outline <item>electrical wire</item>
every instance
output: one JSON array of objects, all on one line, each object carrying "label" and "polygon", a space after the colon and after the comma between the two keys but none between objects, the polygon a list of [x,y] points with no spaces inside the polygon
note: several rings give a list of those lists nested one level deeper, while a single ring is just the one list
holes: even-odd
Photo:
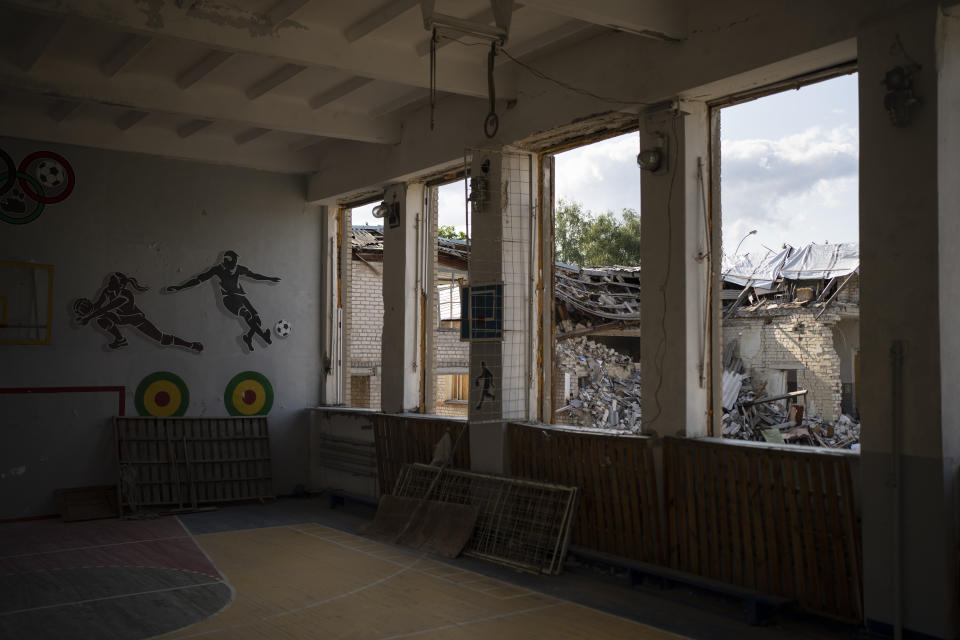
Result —
[{"label": "electrical wire", "polygon": [[[667,263],[663,281],[660,287],[662,296],[661,331],[661,341],[658,345],[654,356],[655,368],[659,374],[653,396],[656,407],[656,414],[649,420],[650,427],[655,423],[662,413],[662,406],[659,395],[662,387],[663,379],[663,364],[666,353],[667,323],[667,298],[666,287],[670,279],[671,271],[673,226],[672,221],[672,204],[676,173],[677,158],[673,158],[666,207],[667,231]],[[678,111],[673,117],[671,124],[673,145],[679,148],[677,121],[681,116]],[[673,152],[668,148],[669,158],[679,152],[674,148]]]},{"label": "electrical wire", "polygon": [[[653,103],[636,100],[623,100],[607,96],[603,96],[575,86],[553,77],[538,69],[520,60],[504,48],[501,47],[497,50],[515,64],[523,68],[536,77],[554,84],[569,91],[589,97],[602,102],[627,106],[649,106]],[[487,47],[486,43],[476,43],[464,42],[454,37],[438,34],[439,37],[464,46],[476,46]]]}]

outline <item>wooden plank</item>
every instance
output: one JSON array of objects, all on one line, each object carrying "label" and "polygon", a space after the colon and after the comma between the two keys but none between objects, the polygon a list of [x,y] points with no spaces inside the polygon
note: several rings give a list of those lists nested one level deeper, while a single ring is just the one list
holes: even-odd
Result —
[{"label": "wooden plank", "polygon": [[832,556],[830,548],[836,539],[831,536],[827,524],[822,473],[823,456],[806,454],[811,475],[812,485],[812,497],[815,528],[812,537],[816,549],[818,565],[821,565],[819,574],[820,582],[820,601],[819,610],[836,614],[837,598],[834,581],[834,573],[832,565]]},{"label": "wooden plank", "polygon": [[600,478],[600,461],[599,448],[595,438],[586,436],[586,442],[589,448],[588,462],[592,491],[595,499],[597,518],[597,528],[598,544],[597,549],[604,551],[610,551],[609,536],[609,520],[608,516]]},{"label": "wooden plank", "polygon": [[687,544],[686,562],[689,571],[700,575],[697,536],[697,525],[696,506],[697,502],[696,485],[695,452],[690,443],[685,440],[681,442],[680,450],[683,456],[685,473],[682,495],[684,511],[686,515],[684,538]]},{"label": "wooden plank", "polygon": [[654,521],[649,500],[648,474],[646,458],[647,440],[635,440],[631,442],[630,451],[633,468],[633,480],[632,485],[635,492],[634,504],[638,506],[634,517],[638,522],[641,546],[636,559],[647,562],[662,562],[662,558],[658,556],[658,550],[656,544],[656,534]]},{"label": "wooden plank", "polygon": [[637,560],[645,560],[648,556],[647,532],[644,520],[646,505],[640,498],[638,484],[644,480],[643,468],[637,464],[638,440],[622,439],[621,444],[623,448],[621,458],[624,462],[622,480],[626,488],[627,515],[630,522],[630,558]]},{"label": "wooden plank", "polygon": [[840,616],[852,616],[850,597],[850,579],[847,573],[846,560],[844,556],[845,544],[845,533],[841,517],[840,499],[836,475],[839,460],[835,458],[823,459],[824,482],[829,516],[829,533],[828,538],[834,572],[833,578],[836,591],[836,609]]},{"label": "wooden plank", "polygon": [[617,440],[613,438],[604,438],[607,454],[610,460],[610,464],[607,475],[610,481],[610,504],[613,508],[613,519],[616,524],[617,540],[617,555],[630,557],[630,541],[629,520],[624,512],[626,506],[624,496],[626,485],[620,483],[620,474],[623,463],[620,458],[620,448],[617,444]]},{"label": "wooden plank", "polygon": [[750,480],[748,485],[751,520],[753,527],[753,535],[752,539],[756,550],[755,577],[758,590],[764,593],[770,593],[770,565],[767,553],[767,540],[763,526],[762,475],[759,471],[758,463],[760,458],[764,453],[745,452],[745,459]]},{"label": "wooden plank", "polygon": [[584,517],[584,522],[582,543],[590,548],[597,549],[599,543],[598,526],[598,516],[596,510],[596,498],[590,485],[588,469],[589,448],[584,437],[576,437],[575,442],[578,463],[577,467],[578,485],[581,489],[580,512]]},{"label": "wooden plank", "polygon": [[798,497],[798,483],[795,456],[791,455],[783,455],[783,463],[785,472],[784,487],[787,497],[787,504],[789,515],[788,530],[790,531],[794,562],[793,571],[795,588],[794,592],[797,602],[805,604],[808,596],[807,577],[807,559],[803,542],[804,530],[803,514],[800,509],[800,501]]},{"label": "wooden plank", "polygon": [[837,469],[840,481],[842,516],[844,524],[844,531],[845,551],[850,579],[852,611],[858,619],[863,619],[862,583],[860,547],[860,535],[856,520],[850,465],[846,460],[839,462]]},{"label": "wooden plank", "polygon": [[732,519],[730,515],[730,507],[728,477],[728,465],[722,449],[718,448],[715,451],[716,478],[715,487],[715,499],[718,516],[718,549],[720,569],[720,574],[719,578],[725,582],[733,582],[732,569],[733,540],[731,535]]},{"label": "wooden plank", "polygon": [[778,452],[775,456],[771,456],[771,463],[773,467],[774,491],[777,502],[775,513],[778,534],[781,541],[780,550],[781,584],[782,592],[785,597],[794,598],[796,593],[796,585],[795,576],[800,566],[799,558],[794,555],[793,532],[790,517],[791,512],[789,507],[788,490],[789,483],[785,481],[786,473],[784,460],[785,456]]},{"label": "wooden plank", "polygon": [[665,439],[663,443],[664,449],[663,458],[666,475],[669,479],[669,513],[667,521],[664,525],[668,532],[668,547],[667,552],[671,568],[680,569],[681,565],[681,537],[685,519],[682,514],[680,506],[682,498],[681,494],[682,486],[680,482],[681,468],[677,443],[671,439]]},{"label": "wooden plank", "polygon": [[776,506],[773,488],[773,461],[776,457],[770,454],[775,452],[764,452],[764,454],[756,457],[757,472],[762,491],[763,501],[763,517],[767,558],[768,580],[768,592],[782,595],[781,569],[780,565],[781,547],[782,539],[777,531],[775,514]]},{"label": "wooden plank", "polygon": [[812,521],[811,493],[809,484],[809,471],[806,464],[807,460],[805,456],[795,456],[795,462],[797,469],[797,491],[800,521],[800,529],[804,546],[806,575],[805,580],[806,591],[800,594],[800,602],[804,605],[811,608],[817,608],[820,602],[820,590],[816,551],[813,538]]},{"label": "wooden plank", "polygon": [[714,455],[714,446],[701,443],[697,447],[698,493],[699,510],[697,528],[700,533],[699,541],[701,552],[701,574],[707,577],[715,578],[714,565],[717,559],[715,551],[717,547],[717,522],[711,496],[715,483],[715,479],[710,465]]},{"label": "wooden plank", "polygon": [[708,514],[707,507],[709,487],[711,480],[707,467],[707,460],[711,452],[708,446],[696,444],[691,448],[694,454],[695,470],[695,486],[693,487],[696,498],[697,508],[697,519],[694,527],[698,535],[697,542],[699,553],[698,563],[701,575],[711,576],[711,561],[709,553],[711,539],[716,538],[715,524]]},{"label": "wooden plank", "polygon": [[756,588],[755,570],[757,559],[752,533],[751,512],[749,490],[749,466],[745,452],[739,451],[735,454],[737,466],[737,478],[739,482],[739,514],[741,522],[741,531],[743,546],[743,581],[743,585],[752,588]]},{"label": "wooden plank", "polygon": [[736,469],[736,462],[732,450],[724,450],[722,452],[727,478],[728,496],[730,515],[732,552],[732,583],[741,587],[744,583],[744,548],[742,533],[742,524],[739,505],[739,496],[737,488],[738,483]]}]

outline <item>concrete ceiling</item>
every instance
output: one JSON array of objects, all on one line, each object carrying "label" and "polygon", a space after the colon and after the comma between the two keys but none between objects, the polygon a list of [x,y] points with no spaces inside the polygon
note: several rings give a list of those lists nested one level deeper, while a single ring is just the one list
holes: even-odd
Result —
[{"label": "concrete ceiling", "polygon": [[[311,172],[317,168],[326,144],[334,139],[390,146],[399,143],[405,118],[430,98],[429,33],[416,0],[0,0],[0,134],[291,172]],[[506,50],[522,60],[545,56],[615,29],[639,37],[684,38],[686,2],[678,0],[525,0],[510,4],[510,30]],[[440,95],[456,95],[483,102],[487,100],[486,46],[455,46],[445,39],[438,54],[437,85]],[[495,17],[489,0],[436,0],[435,12],[491,25]],[[496,82],[498,99],[510,100],[518,95],[519,68],[499,55]]]}]

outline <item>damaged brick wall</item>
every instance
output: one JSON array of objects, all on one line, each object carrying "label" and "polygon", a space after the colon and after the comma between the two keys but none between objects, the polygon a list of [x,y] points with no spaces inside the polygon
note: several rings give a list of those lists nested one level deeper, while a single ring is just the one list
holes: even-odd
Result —
[{"label": "damaged brick wall", "polygon": [[[349,329],[350,345],[350,368],[352,375],[368,375],[367,371],[374,371],[369,381],[369,408],[381,408],[381,346],[383,323],[382,263],[376,262],[367,263],[354,259],[351,263],[350,303],[353,311]],[[351,406],[360,406],[355,402],[351,401]]]},{"label": "damaged brick wall", "polygon": [[[381,366],[381,346],[383,323],[382,262],[352,260],[350,288],[352,312],[350,326],[343,329],[350,335],[350,365],[351,375],[366,375],[371,368],[375,373],[370,378],[368,408],[380,408]],[[435,359],[435,371],[446,373],[468,373],[469,361],[469,344],[459,340],[459,329],[439,330],[434,327],[436,349],[432,355]],[[438,384],[435,395],[439,402],[446,399],[442,385]],[[438,407],[436,411],[428,407],[430,413],[449,414]],[[351,398],[351,406],[361,406]],[[458,410],[448,415],[463,415]]]},{"label": "damaged brick wall", "polygon": [[[841,382],[841,360],[835,348],[833,327],[839,322],[840,316],[834,312],[825,313],[819,320],[815,320],[816,310],[791,309],[778,312],[772,311],[765,314],[731,318],[723,320],[723,338],[725,345],[735,339],[739,341],[739,354],[757,390],[765,380],[771,386],[778,371],[796,370],[798,388],[809,390],[804,402],[810,413],[828,421],[836,420],[841,414],[842,387]],[[768,389],[763,395],[769,395]]]}]

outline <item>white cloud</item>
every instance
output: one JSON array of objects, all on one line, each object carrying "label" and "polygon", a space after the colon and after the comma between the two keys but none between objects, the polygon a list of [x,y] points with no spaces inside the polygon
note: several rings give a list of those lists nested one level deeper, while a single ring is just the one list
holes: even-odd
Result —
[{"label": "white cloud", "polygon": [[584,208],[594,213],[613,212],[618,214],[625,208],[640,210],[640,171],[635,161],[639,146],[638,133],[630,133],[556,155],[556,171],[555,192],[557,200],[573,200],[581,203]]},{"label": "white cloud", "polygon": [[721,168],[724,247],[730,253],[750,229],[758,229],[758,234],[744,242],[742,251],[759,249],[761,244],[775,249],[786,242],[797,247],[810,242],[856,241],[858,237],[858,133],[854,126],[841,126],[826,130],[813,126],[798,134],[776,139],[723,140]]}]

